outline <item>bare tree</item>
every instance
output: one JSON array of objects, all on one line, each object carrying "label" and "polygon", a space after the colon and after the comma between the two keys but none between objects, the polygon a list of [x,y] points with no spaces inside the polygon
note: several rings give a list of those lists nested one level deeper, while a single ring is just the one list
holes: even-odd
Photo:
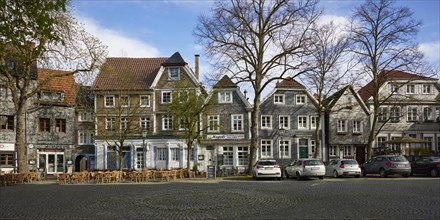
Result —
[{"label": "bare tree", "polygon": [[[313,29],[314,40],[311,44],[310,51],[309,70],[300,76],[300,78],[313,92],[317,100],[317,104],[316,108],[317,112],[316,127],[315,131],[316,139],[316,147],[320,145],[320,137],[319,132],[321,128],[321,121],[323,114],[327,107],[324,101],[328,96],[342,88],[347,82],[347,77],[346,77],[354,66],[353,60],[347,55],[349,43],[349,38],[345,33],[332,22],[331,22],[320,25],[316,25]],[[317,147],[313,155],[314,159],[319,155],[319,147]]]},{"label": "bare tree", "polygon": [[[25,114],[28,108],[30,99],[40,92],[40,88],[55,77],[83,74],[96,70],[103,61],[106,51],[98,39],[85,32],[72,15],[70,0],[45,0],[37,1],[15,0],[0,0],[0,79],[11,93],[16,115],[16,144],[18,172],[27,172],[25,137]],[[61,74],[54,74],[46,79],[36,83],[37,71],[37,65],[42,68],[51,69],[62,69],[70,71]]]},{"label": "bare tree", "polygon": [[277,80],[298,75],[305,63],[303,57],[308,53],[306,49],[309,45],[311,40],[310,31],[311,26],[320,15],[320,10],[316,9],[317,1],[313,0],[298,1],[284,0],[232,0],[228,1],[217,1],[211,17],[203,16],[199,17],[199,23],[195,30],[195,35],[206,50],[209,58],[214,61],[213,65],[219,74],[227,74],[236,79],[238,83],[247,83],[251,85],[254,94],[251,121],[251,135],[250,158],[248,166],[248,172],[250,175],[252,166],[255,162],[259,147],[258,130],[259,126],[260,100],[262,93],[268,85]]},{"label": "bare tree", "polygon": [[423,56],[418,50],[418,45],[414,41],[415,37],[422,22],[417,21],[413,18],[413,14],[407,7],[396,7],[393,0],[368,0],[355,10],[352,20],[351,33],[355,43],[353,51],[360,60],[363,70],[371,79],[371,94],[369,94],[372,98],[372,114],[371,129],[368,141],[367,158],[371,157],[372,144],[380,131],[384,124],[378,124],[378,117],[381,115],[380,106],[388,100],[393,95],[392,93],[385,97],[379,96],[379,91],[381,86],[394,70],[406,71],[413,72],[420,67]]}]

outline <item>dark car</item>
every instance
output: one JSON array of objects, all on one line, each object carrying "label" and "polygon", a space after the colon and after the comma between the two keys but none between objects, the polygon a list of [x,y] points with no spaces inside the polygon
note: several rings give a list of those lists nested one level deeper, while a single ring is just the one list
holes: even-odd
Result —
[{"label": "dark car", "polygon": [[411,165],[412,170],[412,174],[419,174],[428,175],[434,177],[436,177],[440,175],[440,157],[424,157],[412,162]]},{"label": "dark car", "polygon": [[411,168],[410,163],[404,156],[392,155],[381,155],[373,158],[366,162],[361,165],[361,176],[365,176],[368,174],[380,174],[381,177],[386,177],[393,174],[399,174],[405,177],[410,176],[411,172]]}]

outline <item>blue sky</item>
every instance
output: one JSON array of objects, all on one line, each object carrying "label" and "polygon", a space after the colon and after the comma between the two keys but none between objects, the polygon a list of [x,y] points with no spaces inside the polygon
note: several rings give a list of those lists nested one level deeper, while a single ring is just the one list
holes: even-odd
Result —
[{"label": "blue sky", "polygon": [[[202,14],[209,14],[214,1],[208,0],[161,0],[121,1],[113,0],[109,1],[101,0],[74,0],[75,14],[80,22],[84,23],[87,31],[100,38],[102,42],[108,46],[109,56],[116,57],[168,57],[178,50],[190,66],[194,67],[194,54],[201,54],[201,75],[209,70],[202,48],[195,43],[195,39],[192,33],[197,23],[198,16]],[[398,0],[396,4],[408,7],[414,12],[414,17],[423,22],[417,38],[422,50],[427,58],[431,63],[440,64],[440,0]],[[341,0],[326,0],[319,3],[325,9],[326,19],[335,19],[342,22],[361,1]]]}]

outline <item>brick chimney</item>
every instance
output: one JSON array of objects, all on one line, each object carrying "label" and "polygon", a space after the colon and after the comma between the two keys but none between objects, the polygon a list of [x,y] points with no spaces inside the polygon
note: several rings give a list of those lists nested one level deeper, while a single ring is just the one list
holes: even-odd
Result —
[{"label": "brick chimney", "polygon": [[198,54],[196,54],[195,57],[195,76],[198,81],[199,79],[199,59],[200,55]]}]

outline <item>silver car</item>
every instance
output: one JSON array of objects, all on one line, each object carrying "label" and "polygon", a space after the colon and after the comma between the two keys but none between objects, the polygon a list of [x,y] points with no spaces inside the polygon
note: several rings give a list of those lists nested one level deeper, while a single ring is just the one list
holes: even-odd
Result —
[{"label": "silver car", "polygon": [[276,178],[281,181],[281,169],[279,164],[274,160],[258,160],[254,166],[253,169],[253,178],[259,180],[257,179],[264,178]]},{"label": "silver car", "polygon": [[299,180],[304,178],[307,177],[318,177],[319,179],[323,179],[325,175],[325,167],[322,161],[318,159],[297,159],[295,160],[294,160],[286,167],[284,171],[287,178],[294,177],[295,177]]},{"label": "silver car", "polygon": [[337,178],[341,176],[353,176],[357,178],[359,178],[361,174],[361,171],[360,166],[356,160],[350,159],[338,159],[334,160],[331,160],[326,166],[326,175],[331,176],[335,178]]},{"label": "silver car", "polygon": [[381,177],[386,177],[391,174],[399,174],[405,177],[409,177],[411,173],[411,168],[410,163],[404,156],[388,155],[381,155],[373,158],[366,162],[361,165],[361,176],[365,176],[368,174],[380,174]]}]

